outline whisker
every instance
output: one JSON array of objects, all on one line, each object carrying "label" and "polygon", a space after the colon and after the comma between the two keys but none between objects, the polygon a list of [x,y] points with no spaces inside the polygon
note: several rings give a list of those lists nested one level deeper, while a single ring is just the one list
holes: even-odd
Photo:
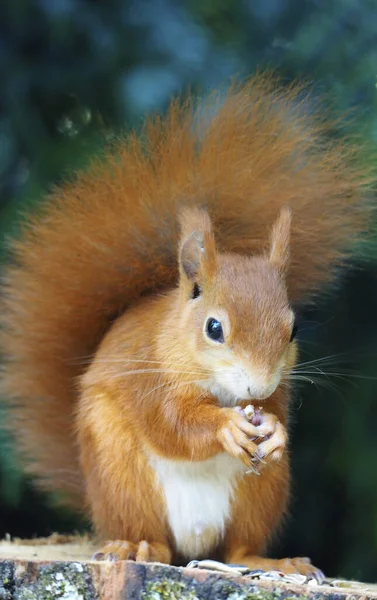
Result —
[{"label": "whisker", "polygon": [[300,371],[292,370],[290,374],[305,374],[309,375],[311,374],[315,375],[316,374],[320,374],[324,376],[328,376],[340,378],[345,380],[350,379],[370,380],[373,381],[377,380],[377,377],[371,376],[362,375],[357,373],[348,372],[339,372],[325,371],[322,369],[317,368],[315,371],[306,371],[298,370]]},{"label": "whisker", "polygon": [[320,386],[321,387],[330,390],[338,394],[342,398],[340,391],[333,381],[329,381],[328,379],[321,379],[317,377],[312,377],[314,376],[309,377],[302,375],[296,375],[294,374],[286,377],[290,381],[305,381],[315,385],[318,390]]},{"label": "whisker", "polygon": [[291,381],[306,381],[310,383],[311,383],[315,382],[310,378],[308,376],[291,373],[292,374],[287,374],[284,376],[286,380]]},{"label": "whisker", "polygon": [[170,374],[191,375],[204,375],[209,374],[205,372],[183,371],[178,370],[160,369],[135,369],[133,370],[123,371],[119,373],[114,374],[111,378],[117,378],[130,375],[145,374]]},{"label": "whisker", "polygon": [[318,365],[324,364],[326,366],[331,364],[338,365],[349,363],[353,363],[357,362],[362,359],[374,359],[374,354],[370,353],[358,353],[355,355],[348,353],[339,353],[336,354],[320,357],[307,361],[299,362],[295,365],[295,368],[299,368],[303,366]]},{"label": "whisker", "polygon": [[200,380],[190,380],[192,381],[184,382],[174,382],[176,383],[170,382],[166,382],[157,386],[156,386],[146,394],[142,396],[141,401],[157,390],[170,385],[170,386],[174,386],[173,389],[177,389],[182,386],[185,385],[191,385],[195,384],[200,383]]},{"label": "whisker", "polygon": [[334,355],[330,355],[322,357],[321,357],[307,361],[297,363],[294,368],[297,368],[303,366],[311,365],[320,363],[324,363],[328,364],[332,362],[333,361],[337,363],[339,363],[339,358],[343,355],[339,354],[332,354]]},{"label": "whisker", "polygon": [[[117,358],[113,359],[96,359],[96,363],[107,364],[126,364],[130,363],[143,364],[149,364],[164,365],[163,361],[148,360],[140,359]],[[189,372],[182,369],[157,369],[157,367],[154,369],[144,369],[145,372],[163,372],[180,373],[185,374],[189,373],[194,374],[208,374],[211,372],[207,369],[201,369],[200,373],[196,372]],[[132,373],[140,372],[142,370],[129,371]]]},{"label": "whisker", "polygon": [[97,358],[96,361],[103,363],[121,363],[125,362],[142,363],[165,364],[164,363],[163,361],[146,359],[133,359],[124,357],[117,357],[113,358],[109,357],[110,358]]}]

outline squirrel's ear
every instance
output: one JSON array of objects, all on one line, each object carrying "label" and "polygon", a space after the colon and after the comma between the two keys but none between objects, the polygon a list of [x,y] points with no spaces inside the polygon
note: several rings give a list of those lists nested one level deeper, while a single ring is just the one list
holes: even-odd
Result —
[{"label": "squirrel's ear", "polygon": [[186,209],[180,214],[181,236],[179,254],[179,263],[181,275],[190,281],[199,284],[199,285],[214,274],[216,267],[216,253],[215,242],[210,219],[208,213],[204,210],[196,208]]},{"label": "squirrel's ear", "polygon": [[279,216],[273,226],[270,239],[270,250],[269,261],[273,264],[283,273],[287,270],[290,256],[290,242],[291,216],[291,210],[288,208],[283,208],[281,211]]}]

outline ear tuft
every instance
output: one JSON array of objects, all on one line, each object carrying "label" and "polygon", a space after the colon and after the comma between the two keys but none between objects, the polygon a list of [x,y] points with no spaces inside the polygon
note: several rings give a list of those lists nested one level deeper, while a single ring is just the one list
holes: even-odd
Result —
[{"label": "ear tuft", "polygon": [[181,214],[180,218],[181,226],[181,237],[179,259],[181,274],[191,281],[194,281],[199,284],[210,277],[215,272],[216,253],[215,244],[211,222],[208,214],[205,210],[197,208],[186,209]]},{"label": "ear tuft", "polygon": [[290,236],[292,215],[291,211],[288,207],[282,208],[278,218],[273,226],[270,239],[270,250],[269,261],[273,264],[283,273],[285,273],[288,267],[290,256]]}]

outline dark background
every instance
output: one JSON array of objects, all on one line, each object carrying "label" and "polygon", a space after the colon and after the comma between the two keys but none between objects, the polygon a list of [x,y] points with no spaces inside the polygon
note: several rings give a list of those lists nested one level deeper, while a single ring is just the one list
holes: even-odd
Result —
[{"label": "dark background", "polygon": [[[83,166],[109,137],[131,127],[139,127],[145,114],[155,109],[164,110],[171,96],[187,89],[205,91],[226,83],[232,75],[243,77],[265,67],[277,69],[286,82],[300,76],[313,83],[314,93],[330,93],[338,112],[352,108],[359,135],[376,145],[377,129],[377,0],[194,0],[183,2],[176,0],[2,0],[0,9],[0,218],[2,258],[6,259],[6,239],[16,230],[19,212],[36,204],[50,187],[73,169]],[[377,437],[376,433],[377,381],[376,251],[370,245],[368,266],[347,276],[335,295],[303,314],[301,334],[303,360],[335,355],[313,383],[298,388],[293,407],[292,457],[295,483],[292,498],[292,515],[273,550],[280,555],[310,555],[316,564],[331,574],[377,581]],[[66,512],[54,510],[46,498],[37,494],[19,472],[4,432],[0,434],[0,537],[7,532],[21,536],[44,535],[56,530],[68,533],[80,523]]]}]

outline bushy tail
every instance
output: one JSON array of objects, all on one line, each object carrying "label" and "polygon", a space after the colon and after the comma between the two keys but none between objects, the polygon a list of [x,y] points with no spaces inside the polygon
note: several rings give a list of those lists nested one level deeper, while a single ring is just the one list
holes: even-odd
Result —
[{"label": "bushy tail", "polygon": [[303,301],[333,278],[334,270],[345,258],[352,242],[365,230],[370,214],[364,188],[369,176],[365,167],[360,167],[354,149],[346,142],[327,143],[322,137],[328,127],[320,115],[305,114],[301,89],[282,90],[267,78],[257,77],[245,86],[235,87],[223,98],[214,97],[198,109],[189,100],[184,106],[173,102],[167,117],[148,122],[140,138],[131,136],[111,149],[106,159],[95,162],[87,172],[53,192],[38,214],[25,224],[21,241],[12,242],[13,262],[5,271],[1,314],[3,327],[1,344],[6,360],[3,378],[3,395],[11,399],[10,411],[14,432],[29,469],[45,487],[66,492],[79,505],[82,497],[82,483],[78,466],[73,426],[77,379],[113,319],[139,296],[174,284],[177,276],[176,250],[178,237],[177,210],[180,205],[198,203],[206,206],[215,225],[220,249],[252,254],[264,247],[270,227],[283,205],[292,208],[292,262],[289,279],[290,296],[293,302]]}]

